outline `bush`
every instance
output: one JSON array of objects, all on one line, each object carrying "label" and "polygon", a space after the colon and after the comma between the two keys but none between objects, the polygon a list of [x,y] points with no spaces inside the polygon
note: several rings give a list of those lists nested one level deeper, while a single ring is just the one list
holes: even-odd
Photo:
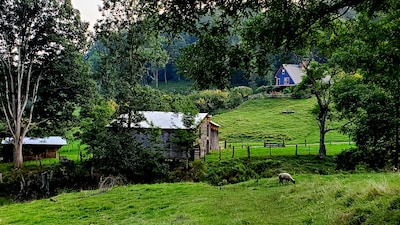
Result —
[{"label": "bush", "polygon": [[[109,175],[116,176],[124,176],[128,182],[139,183],[152,183],[162,181],[167,178],[168,171],[169,169],[167,164],[163,163],[163,159],[161,153],[156,150],[155,143],[150,139],[157,134],[150,134],[142,132],[135,133],[127,132],[126,128],[120,127],[115,127],[102,134],[98,134],[99,139],[91,144],[89,148],[90,152],[93,153],[93,161],[94,165],[99,171],[107,176]],[[135,136],[144,138],[143,142],[136,140]]]},{"label": "bush", "polygon": [[238,92],[231,92],[229,95],[229,99],[226,105],[226,108],[230,109],[234,108],[238,106],[243,102],[243,98],[241,94]]},{"label": "bush", "polygon": [[203,112],[213,112],[221,108],[225,108],[227,104],[229,98],[229,94],[227,91],[217,90],[203,90],[205,91],[196,92],[192,92],[189,97],[195,104],[200,111]]},{"label": "bush", "polygon": [[355,170],[357,165],[361,164],[363,162],[364,154],[364,153],[357,148],[353,148],[345,150],[344,150],[335,157],[336,167],[337,170]]},{"label": "bush", "polygon": [[262,93],[264,92],[269,93],[273,91],[274,89],[274,87],[272,86],[261,86],[257,88],[256,87],[255,93]]},{"label": "bush", "polygon": [[245,165],[244,165],[242,161],[234,159],[230,159],[232,160],[218,162],[218,164],[211,167],[207,176],[207,180],[213,185],[220,185],[237,183],[249,180],[258,176],[252,169]]},{"label": "bush", "polygon": [[233,92],[240,93],[243,98],[247,97],[253,94],[253,90],[249,87],[245,86],[237,86],[239,87],[235,87],[230,91]]}]

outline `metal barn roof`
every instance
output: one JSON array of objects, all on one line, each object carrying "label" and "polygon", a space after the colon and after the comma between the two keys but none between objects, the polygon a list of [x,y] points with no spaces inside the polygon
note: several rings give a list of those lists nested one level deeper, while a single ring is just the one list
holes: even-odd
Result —
[{"label": "metal barn roof", "polygon": [[[59,146],[66,145],[67,143],[65,138],[58,136],[51,136],[49,137],[40,138],[30,137],[25,137],[23,141],[23,144],[28,145],[55,145]],[[11,144],[13,138],[9,137],[2,140],[2,144]]]},{"label": "metal barn roof", "polygon": [[[138,125],[132,124],[132,127],[148,128],[152,128],[156,127],[162,129],[188,129],[183,122],[184,117],[184,113],[169,112],[153,111],[143,111],[139,112],[144,116],[145,120],[140,122]],[[194,125],[190,128],[193,128],[197,126],[207,117],[208,113],[200,113],[194,116]],[[127,113],[120,116],[123,118],[127,118]]]}]

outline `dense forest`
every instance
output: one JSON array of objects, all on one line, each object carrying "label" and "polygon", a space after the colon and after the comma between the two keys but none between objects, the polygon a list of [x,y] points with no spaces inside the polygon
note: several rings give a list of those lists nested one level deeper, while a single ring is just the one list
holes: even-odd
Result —
[{"label": "dense forest", "polygon": [[[87,23],[81,21],[79,12],[72,7],[70,0],[1,0],[0,5],[0,75],[1,125],[3,137],[13,137],[13,168],[23,168],[22,141],[25,137],[57,135],[81,141],[93,155],[90,164],[105,173],[126,175],[129,180],[139,182],[153,182],[162,178],[167,168],[160,160],[156,145],[149,146],[133,140],[123,127],[116,124],[111,134],[106,126],[122,114],[127,114],[129,122],[138,123],[143,119],[139,111],[166,111],[181,112],[190,115],[200,112],[216,113],[220,110],[235,108],[254,93],[278,91],[289,93],[298,98],[311,95],[316,99],[314,113],[318,123],[320,134],[319,158],[323,159],[327,155],[323,136],[332,129],[326,125],[328,120],[343,120],[345,125],[339,129],[351,137],[358,147],[342,153],[349,160],[365,163],[375,169],[390,165],[398,167],[400,146],[400,43],[398,38],[400,31],[400,2],[393,0],[357,1],[353,0],[243,1],[216,1],[196,0],[192,1],[104,0],[100,11],[104,17],[89,32]],[[274,74],[282,63],[304,64],[306,75],[300,85],[284,90],[276,89]],[[159,87],[183,81],[192,83],[192,87],[165,91]],[[182,134],[182,138],[195,138],[189,134]],[[187,146],[194,142],[186,141]]]}]

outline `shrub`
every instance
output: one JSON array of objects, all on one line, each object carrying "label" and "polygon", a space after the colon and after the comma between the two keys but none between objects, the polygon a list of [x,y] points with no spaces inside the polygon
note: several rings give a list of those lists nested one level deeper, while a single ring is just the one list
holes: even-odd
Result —
[{"label": "shrub", "polygon": [[236,107],[240,105],[243,101],[243,99],[242,95],[238,92],[231,92],[229,95],[229,99],[226,105],[226,109],[227,108],[231,109]]},{"label": "shrub", "polygon": [[[93,154],[93,162],[95,167],[101,172],[106,175],[111,175],[116,176],[123,175],[129,182],[140,183],[151,183],[161,181],[167,177],[168,169],[168,165],[164,163],[160,152],[158,152],[155,146],[156,143],[150,139],[158,135],[152,134],[137,131],[138,133],[127,132],[126,128],[120,127],[114,127],[103,134],[98,134],[98,140],[93,140],[89,148],[89,149]],[[139,136],[147,140],[139,141],[134,136]]]},{"label": "shrub", "polygon": [[229,94],[227,91],[217,90],[203,90],[205,91],[196,92],[192,92],[189,97],[196,105],[198,109],[202,112],[211,112],[216,111],[216,110],[221,108],[225,108],[229,98]]},{"label": "shrub", "polygon": [[218,164],[211,167],[207,176],[207,180],[213,185],[220,185],[237,183],[249,180],[249,179],[256,178],[257,174],[250,168],[244,165],[242,161],[234,159],[218,162]]},{"label": "shrub", "polygon": [[234,88],[233,88],[231,92],[235,92],[240,93],[243,98],[247,97],[253,94],[253,90],[249,87],[245,86],[239,86]]},{"label": "shrub", "polygon": [[261,86],[257,88],[256,87],[255,93],[262,93],[264,92],[269,93],[275,88],[272,86]]},{"label": "shrub", "polygon": [[355,170],[356,166],[363,162],[363,152],[361,151],[357,148],[352,148],[350,149],[344,150],[335,157],[336,167],[337,170]]}]

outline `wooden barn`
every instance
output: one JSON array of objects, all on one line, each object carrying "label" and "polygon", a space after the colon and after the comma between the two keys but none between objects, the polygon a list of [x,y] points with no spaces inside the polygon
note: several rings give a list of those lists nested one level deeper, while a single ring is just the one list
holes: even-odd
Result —
[{"label": "wooden barn", "polygon": [[[28,137],[24,138],[23,145],[23,157],[24,161],[34,160],[40,158],[57,158],[57,151],[63,146],[67,144],[66,139],[58,136],[49,136],[51,137],[38,138]],[[2,142],[2,147],[1,154],[3,158],[3,162],[13,162],[13,145],[11,144],[12,138],[5,138]]]},{"label": "wooden barn", "polygon": [[302,64],[282,64],[280,68],[277,71],[275,75],[276,82],[276,86],[279,87],[284,87],[293,86],[298,84],[302,81],[302,77],[305,75]]},{"label": "wooden barn", "polygon": [[[193,145],[193,150],[190,157],[192,160],[199,159],[203,157],[212,150],[216,150],[219,148],[218,135],[219,125],[211,121],[211,116],[207,113],[200,113],[194,116],[194,124],[190,127],[186,127],[183,122],[185,115],[182,113],[169,112],[153,111],[144,111],[140,112],[143,116],[144,120],[137,124],[131,124],[132,129],[152,129],[156,128],[161,130],[161,134],[160,139],[161,139],[160,148],[164,150],[163,155],[165,159],[170,159],[174,160],[185,159],[186,155],[178,150],[174,143],[173,144],[172,139],[177,130],[198,129],[199,133],[198,139]],[[139,138],[143,141],[146,137],[136,135],[136,138]],[[127,115],[121,115],[122,118],[127,118]]]}]

